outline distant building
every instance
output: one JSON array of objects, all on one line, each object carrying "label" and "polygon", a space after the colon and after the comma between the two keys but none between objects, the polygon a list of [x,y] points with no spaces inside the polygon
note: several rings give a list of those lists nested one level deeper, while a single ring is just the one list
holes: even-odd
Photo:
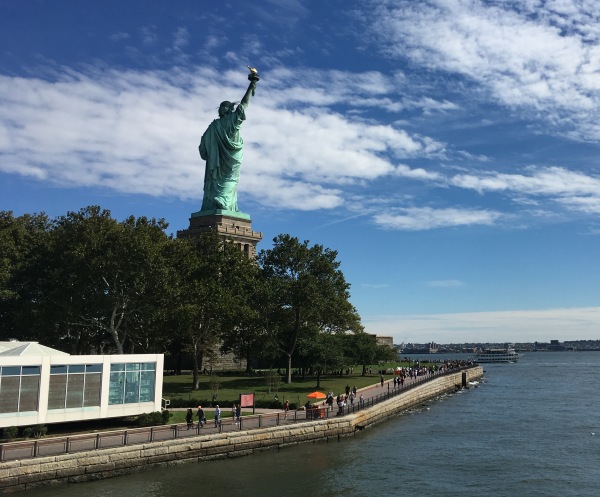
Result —
[{"label": "distant building", "polygon": [[409,343],[402,349],[402,353],[407,354],[436,354],[439,350],[439,346],[434,342],[430,342],[426,344],[417,344]]},{"label": "distant building", "polygon": [[44,346],[36,342],[11,342],[0,342],[0,427],[33,425],[129,416],[161,410],[164,354],[90,355],[72,356],[64,352]]},{"label": "distant building", "polygon": [[375,335],[376,343],[379,345],[386,345],[390,347],[390,348],[394,348],[393,340],[393,336],[387,336]]}]

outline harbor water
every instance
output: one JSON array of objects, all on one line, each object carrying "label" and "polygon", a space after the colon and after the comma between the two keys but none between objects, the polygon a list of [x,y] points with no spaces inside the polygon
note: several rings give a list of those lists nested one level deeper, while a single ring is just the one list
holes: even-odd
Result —
[{"label": "harbor water", "polygon": [[524,496],[570,497],[597,496],[600,490],[600,352],[528,353],[515,364],[486,364],[484,379],[467,390],[443,396],[338,442],[300,445],[279,451],[271,451],[235,459],[186,464],[100,481],[43,488],[12,494],[16,496],[43,497],[75,497],[93,495],[97,497],[166,497],[259,496],[263,497],[326,496],[369,496],[448,495],[501,497]]}]

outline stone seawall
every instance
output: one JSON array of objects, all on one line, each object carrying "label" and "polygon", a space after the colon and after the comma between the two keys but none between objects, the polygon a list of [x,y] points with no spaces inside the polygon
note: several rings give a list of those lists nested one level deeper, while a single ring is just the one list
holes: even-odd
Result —
[{"label": "stone seawall", "polygon": [[302,422],[297,424],[209,435],[114,448],[82,453],[69,454],[0,463],[0,493],[29,489],[50,484],[72,483],[113,477],[147,470],[153,467],[214,459],[244,456],[266,450],[278,449],[303,443],[336,440],[341,437],[357,434],[357,430],[385,420],[393,415],[443,393],[461,387],[466,372],[466,382],[483,376],[482,367],[476,367],[465,371],[437,378],[397,396],[354,414],[323,420]]}]

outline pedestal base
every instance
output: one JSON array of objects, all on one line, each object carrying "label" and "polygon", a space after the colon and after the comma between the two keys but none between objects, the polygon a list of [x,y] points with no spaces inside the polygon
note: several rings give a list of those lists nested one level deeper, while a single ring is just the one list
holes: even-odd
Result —
[{"label": "pedestal base", "polygon": [[253,259],[256,257],[256,246],[262,239],[262,233],[253,231],[251,227],[251,220],[249,215],[239,212],[216,210],[218,211],[209,211],[192,213],[190,219],[190,227],[186,230],[181,230],[177,232],[177,238],[196,238],[207,232],[216,232],[225,240],[235,243],[244,254]]}]

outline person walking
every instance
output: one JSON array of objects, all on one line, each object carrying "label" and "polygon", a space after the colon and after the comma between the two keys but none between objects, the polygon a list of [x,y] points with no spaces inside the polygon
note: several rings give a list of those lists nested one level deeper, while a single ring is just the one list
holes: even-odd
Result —
[{"label": "person walking", "polygon": [[193,412],[191,408],[188,408],[186,415],[187,428],[188,430],[193,427]]},{"label": "person walking", "polygon": [[198,417],[198,421],[199,425],[197,425],[201,428],[204,424],[205,420],[204,412],[203,409],[201,405],[199,405],[198,408],[196,415]]},{"label": "person walking", "polygon": [[215,427],[219,427],[220,425],[220,421],[221,411],[219,405],[217,404],[215,408],[215,414],[214,421]]}]

